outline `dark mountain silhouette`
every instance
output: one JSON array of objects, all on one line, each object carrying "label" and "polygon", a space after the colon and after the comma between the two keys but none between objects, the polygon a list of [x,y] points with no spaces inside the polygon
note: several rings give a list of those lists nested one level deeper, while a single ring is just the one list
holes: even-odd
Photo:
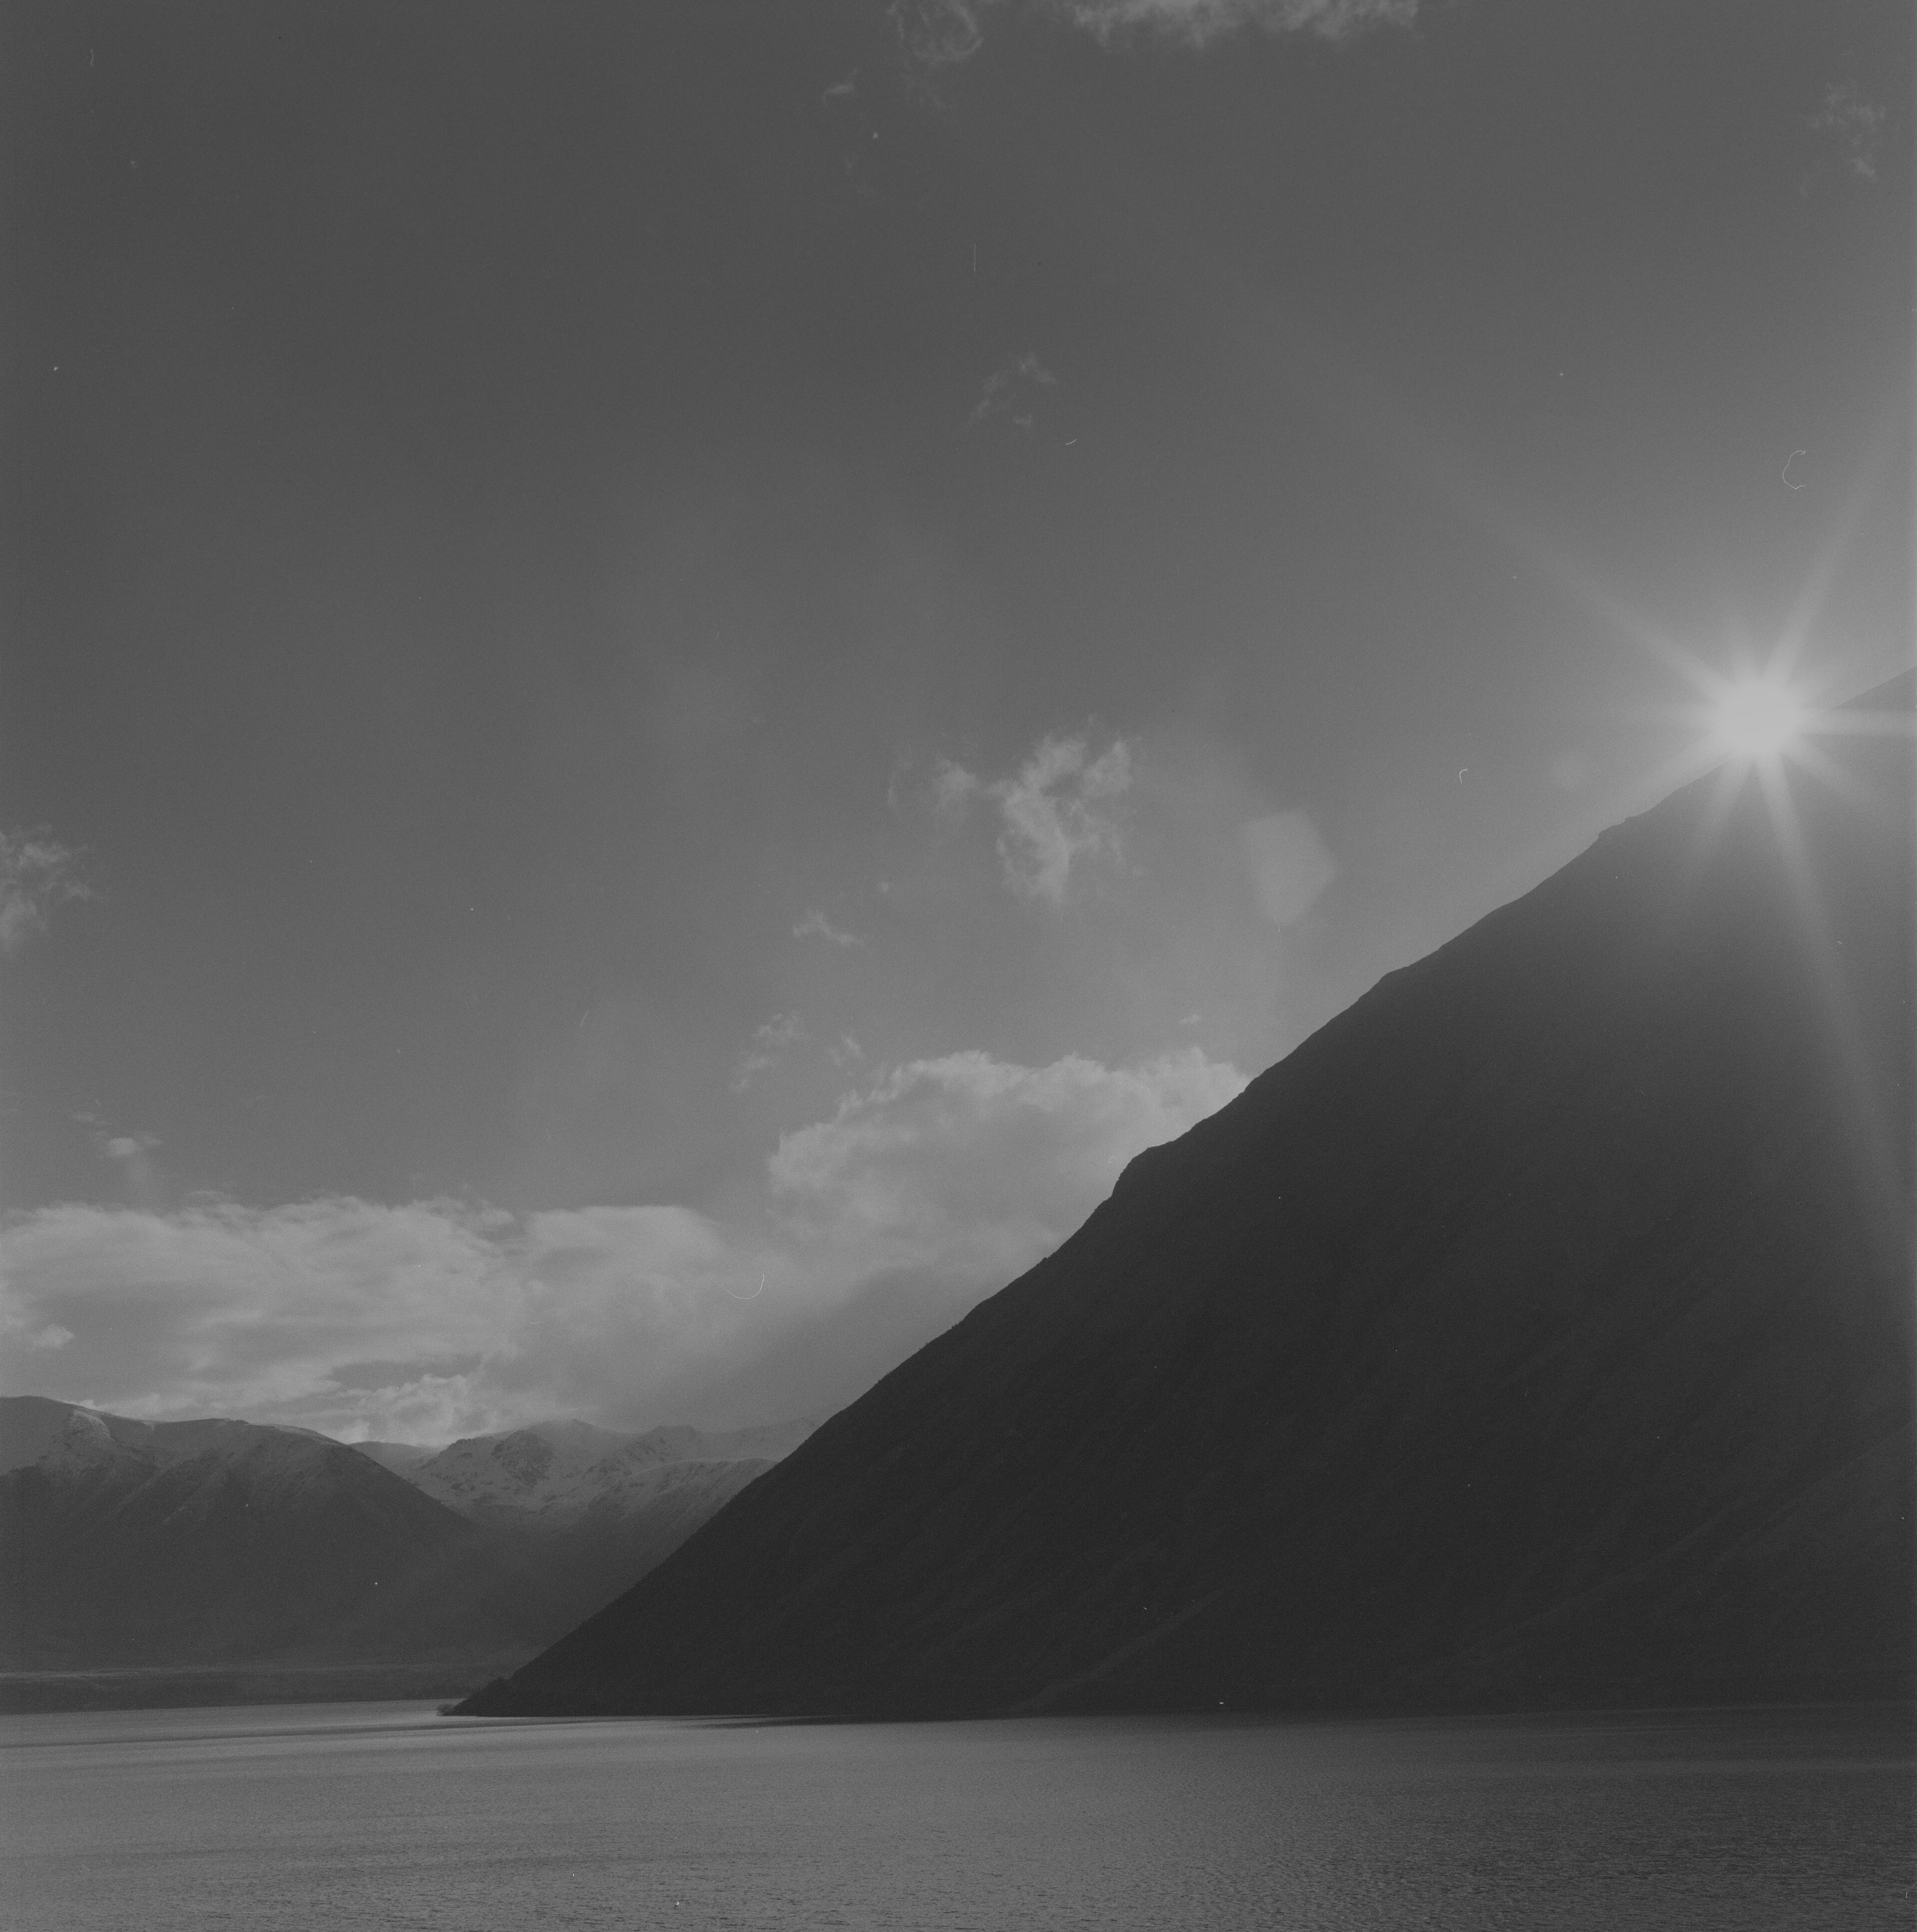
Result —
[{"label": "dark mountain silhouette", "polygon": [[[807,1432],[804,1424],[711,1438],[686,1429],[619,1434],[562,1423],[395,1458],[408,1472],[308,1430],[214,1419],[152,1424],[42,1398],[0,1398],[0,1670],[16,1673],[182,1671],[260,1664],[330,1670],[353,1664],[449,1676],[456,1688],[526,1658],[631,1585],[761,1472],[776,1454]],[[200,1678],[186,1675],[173,1688],[191,1701],[204,1693]],[[338,1678],[346,1696],[368,1682],[362,1674]]]},{"label": "dark mountain silhouette", "polygon": [[458,1441],[434,1454],[383,1443],[355,1445],[422,1490],[482,1527],[495,1546],[541,1577],[560,1619],[543,1634],[550,1639],[603,1606],[665,1558],[730,1499],[809,1435],[814,1425],[803,1420],[717,1433],[672,1425],[639,1432],[611,1431],[576,1420],[554,1420]]},{"label": "dark mountain silhouette", "polygon": [[0,1533],[8,1558],[0,1594],[0,1653],[11,1670],[221,1663],[266,1657],[314,1661],[442,1654],[504,1656],[531,1649],[569,1606],[535,1579],[515,1576],[470,1523],[352,1450],[308,1431],[219,1420],[151,1424],[23,1397],[3,1403],[17,1445],[35,1448],[34,1458],[0,1474]]},{"label": "dark mountain silhouette", "polygon": [[1712,776],[1612,832],[1547,882],[1371,992],[1184,1138],[1140,1156],[1074,1238],[842,1411],[626,1594],[463,1712],[923,1714],[1051,1709],[1417,1708],[1817,1697],[1907,1692],[1911,1680],[1912,808],[1909,679],[1859,702],[1850,722],[1878,731],[1829,742],[1843,785],[1792,773],[1785,820],[1754,776],[1731,801]]}]

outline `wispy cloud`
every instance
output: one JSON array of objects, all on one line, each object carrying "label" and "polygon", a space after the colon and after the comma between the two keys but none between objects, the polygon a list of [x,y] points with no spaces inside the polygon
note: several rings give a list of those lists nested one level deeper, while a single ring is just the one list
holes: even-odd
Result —
[{"label": "wispy cloud", "polygon": [[809,1037],[807,1028],[796,1012],[777,1015],[756,1028],[751,1045],[741,1058],[735,1071],[732,1084],[735,1091],[744,1091],[762,1073],[771,1069],[790,1047],[804,1042]]},{"label": "wispy cloud", "polygon": [[1155,33],[1197,46],[1249,27],[1272,32],[1304,32],[1328,40],[1340,41],[1377,27],[1410,26],[1415,19],[1420,0],[1058,0],[1057,10],[1104,41],[1140,31]]},{"label": "wispy cloud", "polygon": [[972,427],[1002,416],[1029,434],[1036,424],[1038,403],[1044,392],[1056,386],[1056,378],[1032,350],[1009,357],[985,378],[968,418]]},{"label": "wispy cloud", "polygon": [[1826,87],[1819,106],[1808,121],[1811,129],[1829,136],[1849,171],[1862,180],[1875,180],[1877,172],[1877,158],[1886,112],[1882,106],[1868,100],[1854,82],[1833,82]]},{"label": "wispy cloud", "polygon": [[1087,858],[1118,858],[1122,848],[1117,802],[1132,783],[1132,750],[1127,741],[1119,737],[1095,758],[1084,734],[1046,736],[1012,777],[987,784],[957,765],[942,765],[936,783],[938,800],[948,812],[961,812],[972,797],[984,796],[995,806],[1000,822],[998,850],[1007,886],[1021,896],[1060,904],[1066,896],[1074,866]]},{"label": "wispy cloud", "polygon": [[887,12],[906,57],[921,68],[934,70],[968,62],[977,53],[984,40],[983,16],[987,8],[999,0],[890,0]]},{"label": "wispy cloud", "polygon": [[983,780],[966,767],[951,760],[941,759],[932,781],[934,805],[942,815],[950,818],[960,818],[972,800],[988,789]]},{"label": "wispy cloud", "polygon": [[1120,738],[1095,758],[1090,756],[1084,738],[1047,737],[1014,778],[993,788],[1004,824],[999,848],[1008,881],[1017,891],[1056,904],[1063,899],[1074,863],[1089,856],[1117,856],[1120,847],[1119,824],[1112,805],[1131,785],[1131,760],[1129,746]]},{"label": "wispy cloud", "polygon": [[0,956],[13,956],[33,937],[47,930],[53,908],[61,903],[94,898],[98,896],[80,874],[80,850],[60,842],[44,830],[30,831],[0,831]]},{"label": "wispy cloud", "polygon": [[760,1203],[728,1219],[678,1206],[596,1207],[519,1215],[442,1198],[391,1206],[341,1196],[263,1208],[206,1198],[170,1212],[68,1204],[14,1216],[0,1234],[0,1334],[11,1346],[11,1386],[153,1418],[222,1413],[302,1424],[339,1435],[432,1441],[569,1412],[613,1423],[734,1419],[837,1406],[936,1328],[1050,1251],[1098,1203],[1127,1159],[1215,1111],[1245,1084],[1235,1069],[1190,1051],[1121,1068],[1074,1056],[1035,1067],[966,1052],[879,1070],[824,1120],[786,1136],[769,1160]]},{"label": "wispy cloud", "polygon": [[821,910],[810,908],[792,928],[793,936],[801,938],[812,937],[821,938],[837,946],[848,947],[864,944],[862,936],[836,927]]},{"label": "wispy cloud", "polygon": [[[1345,41],[1373,28],[1410,26],[1417,17],[1420,0],[1024,0],[1028,10],[1060,19],[1107,44],[1145,33],[1197,48],[1245,29],[1309,34],[1331,42]],[[961,65],[973,58],[983,46],[988,17],[1014,0],[891,0],[888,12],[902,51],[912,64],[927,72]]]}]

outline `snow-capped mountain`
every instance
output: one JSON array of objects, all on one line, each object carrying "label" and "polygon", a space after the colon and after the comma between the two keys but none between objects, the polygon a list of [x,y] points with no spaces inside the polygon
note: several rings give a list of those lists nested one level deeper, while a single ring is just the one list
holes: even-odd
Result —
[{"label": "snow-capped mountain", "polygon": [[433,1454],[407,1451],[404,1445],[367,1443],[359,1448],[430,1496],[476,1520],[500,1514],[557,1526],[633,1514],[663,1498],[723,1490],[727,1496],[805,1440],[816,1425],[802,1420],[720,1434],[670,1425],[635,1433],[609,1431],[579,1420],[551,1420],[497,1434],[464,1438]]}]

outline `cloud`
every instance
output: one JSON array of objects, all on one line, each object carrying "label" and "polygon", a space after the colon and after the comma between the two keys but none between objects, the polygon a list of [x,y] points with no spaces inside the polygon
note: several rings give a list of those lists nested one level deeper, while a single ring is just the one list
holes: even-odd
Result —
[{"label": "cloud", "polygon": [[161,1145],[159,1138],[149,1133],[139,1132],[101,1138],[97,1143],[102,1155],[116,1162],[130,1164],[141,1161],[149,1150]]},{"label": "cloud", "polygon": [[941,814],[951,818],[961,817],[973,798],[987,789],[982,781],[965,767],[948,760],[942,760],[933,778],[933,800]]},{"label": "cloud", "polygon": [[901,46],[909,59],[922,68],[935,69],[966,62],[975,55],[983,43],[982,14],[995,0],[891,0],[887,10]]},{"label": "cloud", "polygon": [[136,1206],[155,1209],[167,1204],[168,1190],[161,1168],[152,1157],[153,1150],[162,1145],[158,1136],[145,1132],[109,1134],[102,1123],[89,1114],[78,1116],[90,1129],[92,1143],[98,1154],[117,1168],[122,1198]]},{"label": "cloud", "polygon": [[1245,1083],[1237,1071],[1189,1049],[1125,1070],[1074,1055],[1034,1069],[971,1051],[899,1066],[842,1100],[834,1117],[784,1136],[768,1166],[774,1196],[801,1225],[858,1255],[857,1272],[936,1264],[982,1281],[1026,1266],[1070,1233],[1110,1189],[1124,1162],[1143,1148],[1173,1137],[1235,1096]]},{"label": "cloud", "polygon": [[1119,827],[1113,804],[1131,784],[1131,748],[1121,737],[1096,758],[1090,757],[1084,736],[1047,736],[1031,754],[1016,777],[989,788],[1003,823],[998,848],[1007,883],[1017,892],[1058,904],[1065,898],[1074,864],[1090,856],[1118,856],[1120,849]]},{"label": "cloud", "polygon": [[810,908],[792,929],[795,938],[819,937],[841,948],[864,944],[862,936],[834,927],[821,910]]},{"label": "cloud", "polygon": [[47,930],[53,908],[62,902],[92,899],[98,896],[78,874],[80,850],[63,844],[43,830],[31,832],[0,830],[0,956],[17,954],[30,938]]},{"label": "cloud", "polygon": [[1264,815],[1245,822],[1238,832],[1239,849],[1249,872],[1260,910],[1269,923],[1283,928],[1301,920],[1336,874],[1337,866],[1312,820],[1303,812],[1294,810]]},{"label": "cloud", "polygon": [[500,1426],[527,1400],[538,1411],[590,1394],[596,1378],[585,1350],[639,1354],[657,1377],[712,1346],[732,1302],[703,1291],[741,1259],[703,1218],[678,1208],[599,1208],[512,1217],[447,1201],[388,1207],[350,1198],[332,1198],[259,1210],[220,1200],[172,1212],[71,1205],[49,1208],[16,1220],[5,1234],[4,1262],[14,1326],[30,1329],[51,1322],[71,1333],[57,1370],[61,1387],[101,1406],[151,1416],[232,1412],[356,1433],[355,1424],[409,1432]]},{"label": "cloud", "polygon": [[981,798],[993,804],[1001,826],[997,848],[1007,885],[1018,895],[1059,904],[1065,898],[1074,863],[1090,856],[1119,857],[1122,848],[1116,802],[1132,784],[1134,754],[1129,742],[1119,737],[1095,758],[1086,735],[1052,734],[1042,739],[1014,777],[991,782],[950,760],[941,760],[933,779],[933,802],[942,816],[960,820]]},{"label": "cloud", "polygon": [[300,1424],[344,1436],[439,1441],[560,1413],[634,1426],[676,1420],[741,1421],[837,1406],[921,1340],[1047,1252],[1104,1197],[1126,1159],[1210,1113],[1244,1084],[1236,1070],[1190,1051],[1121,1069],[1074,1056],[1034,1068],[967,1052],[882,1070],[822,1121],[785,1136],[769,1161],[763,1200],[727,1221],[681,1206],[596,1207],[518,1215],[443,1198],[390,1206],[341,1196],[266,1208],[206,1198],[172,1211],[66,1204],[13,1216],[0,1238],[5,1296],[0,1316],[14,1387],[155,1418],[222,1413]]},{"label": "cloud", "polygon": [[[1029,0],[1029,8],[1061,19],[1108,44],[1138,32],[1152,33],[1196,48],[1248,28],[1272,33],[1304,32],[1336,43],[1378,27],[1409,27],[1417,16],[1420,0]],[[891,0],[888,12],[903,53],[919,68],[933,70],[967,63],[983,46],[987,14],[1009,0]]]},{"label": "cloud", "polygon": [[1809,118],[1811,129],[1829,135],[1849,171],[1861,179],[1875,180],[1881,130],[1887,113],[1883,106],[1867,100],[1854,82],[1833,82],[1827,86],[1817,111]]},{"label": "cloud", "polygon": [[790,1046],[804,1042],[809,1036],[807,1028],[795,1012],[777,1015],[756,1029],[752,1045],[740,1060],[732,1082],[735,1091],[744,1091],[759,1074],[770,1069]]},{"label": "cloud", "polygon": [[1197,46],[1251,26],[1270,32],[1303,32],[1337,42],[1376,27],[1411,26],[1417,12],[1418,0],[1060,0],[1058,11],[1104,42],[1137,31],[1151,32]]},{"label": "cloud", "polygon": [[1002,415],[1029,434],[1036,424],[1038,400],[1045,390],[1056,387],[1056,378],[1041,362],[1035,352],[1029,350],[1008,358],[984,380],[967,420],[970,427]]}]

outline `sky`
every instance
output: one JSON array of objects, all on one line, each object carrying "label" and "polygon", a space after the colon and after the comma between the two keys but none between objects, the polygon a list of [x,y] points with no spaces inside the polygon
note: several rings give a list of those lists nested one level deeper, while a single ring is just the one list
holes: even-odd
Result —
[{"label": "sky", "polygon": [[152,1418],[225,1413],[364,1438],[436,1442],[547,1416],[723,1426],[828,1413],[1070,1234],[1134,1154],[1203,1118],[1375,982],[1537,881],[1666,786],[1687,742],[1685,662],[1728,672],[1786,649],[1817,690],[1847,696],[1911,661],[1911,17],[1881,0],[814,0],[21,2],[4,21],[5,649],[0,694],[0,1247],[7,1388]]}]

